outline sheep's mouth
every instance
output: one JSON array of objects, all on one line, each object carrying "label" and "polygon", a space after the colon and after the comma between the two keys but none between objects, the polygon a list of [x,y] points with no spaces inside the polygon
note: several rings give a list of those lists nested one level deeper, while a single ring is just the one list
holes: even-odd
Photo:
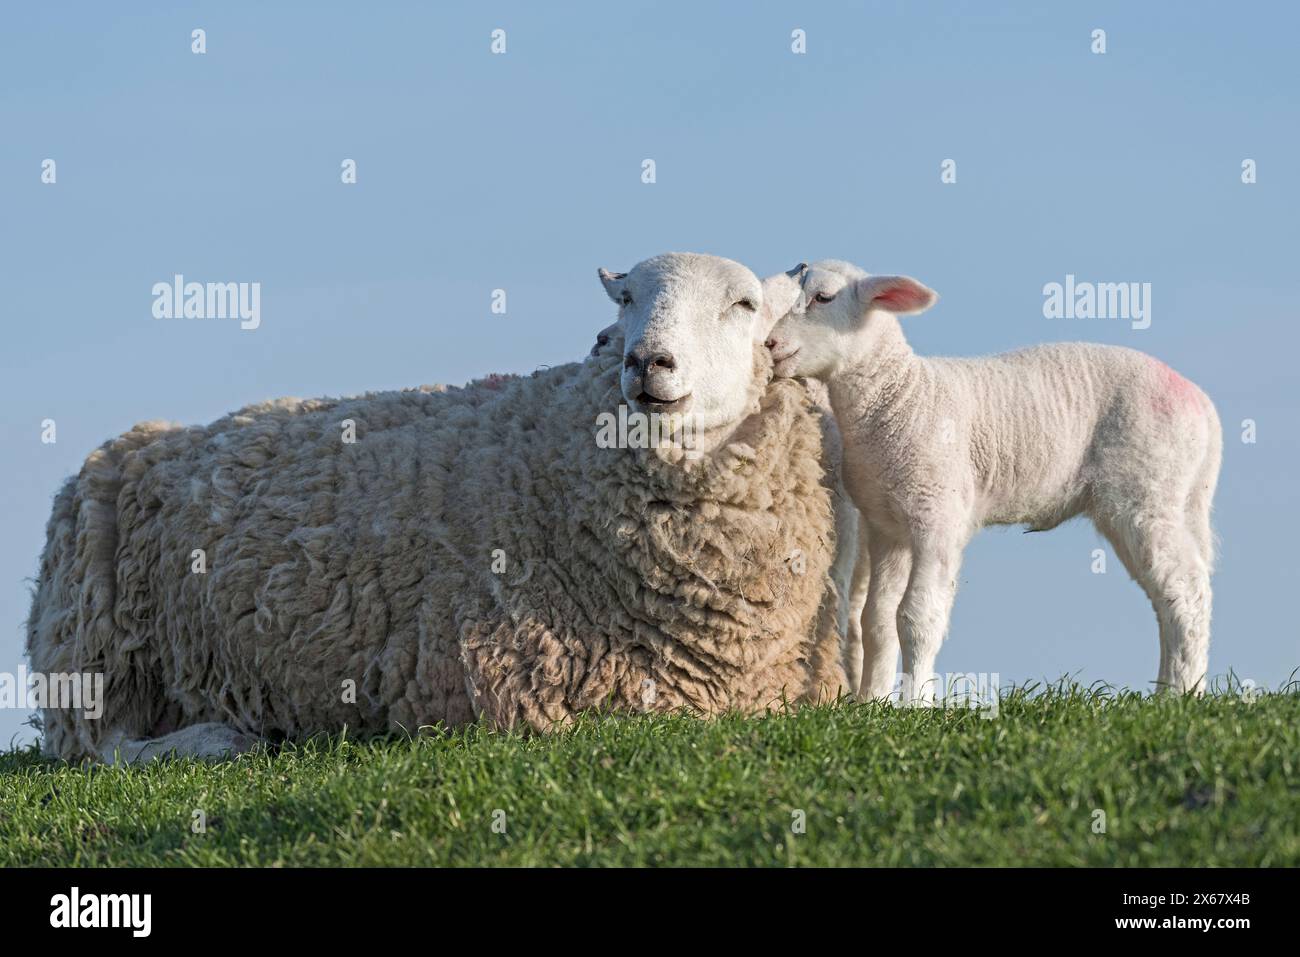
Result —
[{"label": "sheep's mouth", "polygon": [[773,356],[773,367],[776,375],[788,377],[795,366],[794,360],[800,352],[800,347],[796,347],[795,349],[780,357]]},{"label": "sheep's mouth", "polygon": [[686,411],[693,394],[689,393],[676,399],[665,399],[654,395],[644,390],[636,398],[637,404],[648,409],[652,412],[661,413],[678,413]]}]

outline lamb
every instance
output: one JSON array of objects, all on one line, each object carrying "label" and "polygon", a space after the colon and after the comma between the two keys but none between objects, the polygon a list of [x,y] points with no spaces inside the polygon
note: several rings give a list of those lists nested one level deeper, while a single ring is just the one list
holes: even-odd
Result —
[{"label": "lamb", "polygon": [[[144,423],[97,449],[56,496],[28,623],[27,648],[35,671],[104,674],[103,718],[52,708],[42,711],[45,753],[71,760],[140,760],[171,753],[204,757],[242,751],[258,742],[347,729],[359,735],[474,722],[544,731],[568,723],[580,710],[745,712],[837,694],[846,683],[828,588],[834,531],[817,418],[799,384],[771,378],[771,358],[761,341],[773,320],[757,278],[738,263],[694,254],[668,254],[601,278],[620,306],[619,349],[519,378],[495,377],[463,389],[416,389],[341,399],[281,399],[248,407],[205,427]],[[607,447],[596,442],[598,417],[622,404],[643,413],[673,407],[693,419],[696,447]]]},{"label": "lamb", "polygon": [[802,273],[802,295],[769,338],[779,376],[811,376],[825,381],[845,442],[845,484],[867,522],[871,577],[863,623],[864,658],[861,697],[886,698],[893,690],[895,659],[902,644],[903,701],[932,702],[934,661],[947,630],[962,550],[977,529],[992,524],[1026,524],[1029,531],[1046,531],[1077,515],[1088,515],[1153,603],[1159,624],[1160,658],[1156,687],[1178,692],[1203,691],[1208,663],[1213,552],[1210,510],[1221,459],[1222,436],[1216,410],[1204,392],[1160,361],[1133,349],[1082,343],[1052,344],[979,359],[925,358],[913,354],[896,316],[925,311],[936,299],[934,292],[907,276],[871,276],[849,263],[823,260]]},{"label": "lamb", "polygon": [[842,655],[849,687],[856,691],[860,685],[863,659],[861,621],[869,583],[869,562],[866,525],[843,482],[843,440],[824,384],[815,379],[806,379],[805,384],[814,406],[818,411],[823,432],[823,464],[832,492],[836,546],[831,575],[836,591],[837,623],[844,642]]}]

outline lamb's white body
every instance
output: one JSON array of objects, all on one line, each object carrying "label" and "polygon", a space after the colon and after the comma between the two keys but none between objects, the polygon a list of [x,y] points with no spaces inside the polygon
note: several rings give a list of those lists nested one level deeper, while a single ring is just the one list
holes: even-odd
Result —
[{"label": "lamb's white body", "polygon": [[825,384],[815,379],[806,379],[805,384],[810,398],[822,414],[824,465],[828,473],[828,484],[831,489],[835,523],[836,547],[830,574],[836,591],[837,622],[843,641],[843,663],[851,688],[857,689],[861,682],[863,658],[861,620],[867,597],[870,567],[865,523],[844,483],[844,445]]},{"label": "lamb's white body", "polygon": [[847,263],[816,263],[803,277],[804,296],[772,333],[779,374],[814,376],[825,380],[844,440],[844,483],[867,521],[871,572],[863,626],[864,659],[861,695],[887,698],[894,686],[896,657],[901,642],[904,697],[923,700],[932,697],[934,660],[947,630],[962,551],[976,530],[990,524],[1025,524],[1033,531],[1050,529],[1077,515],[1088,515],[1151,599],[1160,625],[1160,689],[1201,690],[1207,672],[1213,551],[1210,510],[1221,458],[1221,431],[1215,408],[1200,389],[1151,356],[1126,348],[1080,343],[1045,345],[983,359],[925,358],[913,353],[894,314],[921,311],[933,301],[934,293],[907,277],[871,277]]}]

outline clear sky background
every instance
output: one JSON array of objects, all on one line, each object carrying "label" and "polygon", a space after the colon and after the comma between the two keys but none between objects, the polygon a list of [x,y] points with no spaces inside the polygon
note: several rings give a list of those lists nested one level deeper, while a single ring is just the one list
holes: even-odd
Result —
[{"label": "clear sky background", "polygon": [[[19,668],[29,596],[53,493],[101,441],[151,417],[197,424],[261,398],[355,393],[532,369],[581,357],[614,312],[594,275],[667,250],[696,250],[737,258],[762,275],[819,257],[847,258],[874,272],[909,272],[942,293],[938,306],[904,325],[919,353],[975,355],[1046,341],[1079,339],[1128,345],[1153,353],[1201,385],[1216,402],[1225,428],[1211,668],[1276,688],[1300,665],[1297,399],[1300,21],[1295,4],[1012,4],[999,13],[982,3],[693,3],[143,3],[7,4],[0,16],[0,287],[3,291],[0,438],[0,672]],[[1147,689],[1158,667],[1157,628],[1149,603],[1088,523],[1079,521],[1045,535],[988,529],[969,547],[941,671],[999,672],[1003,683],[1064,676]],[[192,280],[262,283],[262,327],[243,332],[236,323],[153,320],[151,286],[178,273]],[[1152,324],[1043,318],[1043,286],[1071,273],[1081,280],[1152,283]],[[31,739],[24,712],[0,709],[0,743]],[[489,311],[494,288],[508,291],[507,315]],[[345,158],[357,160],[357,185],[339,182]],[[1107,548],[1108,573],[1092,573],[1093,548]],[[207,54],[191,53],[192,29],[207,30]],[[57,443],[41,444],[41,420],[57,421]],[[44,159],[57,160],[57,184],[40,183]],[[489,52],[493,29],[506,30],[507,53]],[[793,29],[807,31],[807,54],[791,53]],[[943,160],[957,161],[957,183],[940,183]],[[1245,158],[1257,161],[1258,183],[1240,182]],[[640,182],[645,158],[657,162],[657,183]],[[1106,30],[1107,53],[1089,51],[1096,28]],[[1257,423],[1257,442],[1241,442],[1243,419]]]}]

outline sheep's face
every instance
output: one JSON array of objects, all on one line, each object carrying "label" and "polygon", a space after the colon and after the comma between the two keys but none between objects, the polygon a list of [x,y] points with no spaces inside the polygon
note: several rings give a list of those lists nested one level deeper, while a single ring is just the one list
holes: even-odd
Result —
[{"label": "sheep's face", "polygon": [[613,340],[619,332],[619,324],[616,322],[607,326],[598,332],[594,343],[589,353],[591,357],[600,355],[602,351],[611,346]]},{"label": "sheep's face", "polygon": [[920,312],[932,305],[938,295],[917,281],[906,276],[872,276],[850,263],[826,259],[802,271],[800,292],[793,305],[775,325],[766,342],[773,355],[775,374],[782,377],[806,376],[826,380],[846,361],[870,354],[877,339],[892,316]]},{"label": "sheep's face", "polygon": [[621,391],[636,412],[690,415],[696,430],[707,431],[737,422],[746,412],[754,394],[754,343],[761,342],[774,318],[764,310],[762,285],[752,271],[730,260],[700,254],[670,253],[640,262],[626,275],[599,271],[607,293],[620,307],[618,324],[624,336]]}]

